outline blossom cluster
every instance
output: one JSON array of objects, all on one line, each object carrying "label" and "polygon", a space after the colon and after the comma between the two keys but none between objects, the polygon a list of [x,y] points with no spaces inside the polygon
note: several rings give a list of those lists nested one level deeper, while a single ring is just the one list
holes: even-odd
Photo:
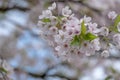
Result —
[{"label": "blossom cluster", "polygon": [[112,48],[115,47],[119,49],[120,47],[120,41],[119,43],[120,37],[120,14],[119,16],[116,12],[112,11],[108,14],[108,18],[112,20],[115,20],[114,25],[113,25],[110,27],[102,26],[98,26],[98,24],[94,22],[92,22],[92,18],[85,15],[83,18],[79,19],[75,16],[71,9],[67,6],[66,7],[62,9],[62,15],[56,16],[54,16],[53,11],[56,10],[56,3],[53,3],[52,6],[48,7],[48,9],[43,11],[41,16],[40,14],[39,18],[38,25],[40,29],[40,33],[41,37],[47,41],[50,46],[54,49],[54,51],[57,56],[65,56],[71,54],[84,54],[88,56],[93,55],[97,53],[99,53],[103,56],[109,56],[111,47]]}]

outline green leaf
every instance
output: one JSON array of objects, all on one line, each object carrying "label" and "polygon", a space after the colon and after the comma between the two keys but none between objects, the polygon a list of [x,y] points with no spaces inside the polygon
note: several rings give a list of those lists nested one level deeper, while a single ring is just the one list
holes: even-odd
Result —
[{"label": "green leaf", "polygon": [[105,80],[111,80],[112,76],[110,75],[106,77]]},{"label": "green leaf", "polygon": [[57,22],[56,26],[58,29],[62,29],[61,28],[60,22]]},{"label": "green leaf", "polygon": [[65,16],[57,16],[58,21],[60,21],[61,22],[63,17]]},{"label": "green leaf", "polygon": [[120,15],[118,15],[115,20],[114,23],[114,28],[113,26],[112,31],[119,33],[117,32],[119,32],[117,28],[117,26],[120,21]]},{"label": "green leaf", "polygon": [[114,26],[117,27],[117,26],[120,21],[120,15],[118,15],[115,20],[114,22]]},{"label": "green leaf", "polygon": [[46,22],[50,22],[52,21],[48,18],[44,18],[43,20],[42,18],[42,22],[48,23]]},{"label": "green leaf", "polygon": [[109,31],[113,32],[111,31],[116,32],[118,33],[118,31],[117,26],[110,26],[109,29]]},{"label": "green leaf", "polygon": [[82,37],[86,40],[91,40],[89,41],[96,39],[97,37],[97,36],[91,33],[88,33],[84,35],[86,36]]},{"label": "green leaf", "polygon": [[71,45],[78,45],[79,43],[79,39],[77,35],[76,34],[71,42]]},{"label": "green leaf", "polygon": [[111,66],[110,68],[109,66],[110,71],[115,74],[116,73],[118,72]]},{"label": "green leaf", "polygon": [[0,71],[7,73],[7,69],[6,71],[4,68],[0,67]]},{"label": "green leaf", "polygon": [[84,22],[84,20],[81,24],[81,34],[82,36],[86,34],[86,30],[87,30],[85,25]]},{"label": "green leaf", "polygon": [[72,42],[71,40],[71,45],[73,45],[80,46],[83,41],[84,41],[83,37],[86,33],[86,27],[84,23],[84,21],[82,21],[81,26],[81,34],[77,35],[74,36]]},{"label": "green leaf", "polygon": [[71,45],[77,45],[77,46],[81,44],[82,43],[82,39],[77,35],[76,34],[71,42]]},{"label": "green leaf", "polygon": [[89,40],[90,41],[96,39],[94,38],[99,38],[97,36],[91,33],[86,33],[87,29],[84,23],[84,20],[81,24],[81,34],[77,35],[74,36],[72,42],[71,40],[71,45],[73,45],[80,46],[81,44],[82,43],[84,42],[82,41]]}]

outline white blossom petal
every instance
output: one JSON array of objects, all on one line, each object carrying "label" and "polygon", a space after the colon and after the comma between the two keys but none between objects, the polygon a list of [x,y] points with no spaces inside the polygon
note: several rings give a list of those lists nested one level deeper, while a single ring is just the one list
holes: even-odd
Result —
[{"label": "white blossom petal", "polygon": [[48,7],[49,10],[54,10],[56,7],[56,3],[55,2],[51,5],[53,6]]},{"label": "white blossom petal", "polygon": [[70,15],[72,12],[67,5],[66,7],[62,9],[62,15],[67,17],[70,16]]},{"label": "white blossom petal", "polygon": [[110,55],[108,50],[104,50],[101,54],[101,56],[105,57],[109,57],[109,55]]},{"label": "white blossom petal", "polygon": [[108,18],[113,20],[114,19],[117,17],[117,13],[114,11],[112,11],[108,13]]}]

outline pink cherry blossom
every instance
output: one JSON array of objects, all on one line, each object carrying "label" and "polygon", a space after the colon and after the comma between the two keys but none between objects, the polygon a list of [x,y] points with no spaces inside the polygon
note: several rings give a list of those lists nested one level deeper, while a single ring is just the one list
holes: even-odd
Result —
[{"label": "pink cherry blossom", "polygon": [[[98,24],[94,22],[92,22],[92,18],[85,15],[84,17],[80,19],[76,17],[75,16],[72,12],[68,6],[62,9],[62,15],[63,15],[59,20],[58,16],[54,16],[52,12],[53,12],[52,9],[53,11],[56,7],[56,3],[53,3],[52,6],[48,7],[48,9],[43,11],[42,13],[43,14],[39,16],[38,26],[40,27],[40,33],[41,37],[45,39],[48,43],[54,50],[54,53],[58,55],[57,56],[64,58],[67,58],[67,55],[73,54],[78,55],[83,53],[83,55],[90,56],[95,54],[99,52],[101,53],[101,56],[107,57],[110,55],[109,52],[111,48],[109,44],[115,45],[119,50],[120,48],[120,34],[113,31],[114,32],[110,31],[109,32],[109,28],[105,26],[102,27],[98,26]],[[113,11],[108,14],[108,17],[113,20],[114,19],[117,17],[117,13]],[[119,22],[116,28],[117,28],[120,33],[120,22]],[[75,38],[75,45],[71,45],[71,43]],[[82,23],[84,20],[84,28],[86,29],[81,29],[83,28]],[[43,19],[44,19],[47,18],[47,22],[44,22]],[[91,33],[91,35],[87,35],[87,38],[86,35],[87,33]],[[84,32],[81,31],[84,30]],[[103,51],[102,53],[100,52]],[[90,41],[89,39],[90,37]]]}]

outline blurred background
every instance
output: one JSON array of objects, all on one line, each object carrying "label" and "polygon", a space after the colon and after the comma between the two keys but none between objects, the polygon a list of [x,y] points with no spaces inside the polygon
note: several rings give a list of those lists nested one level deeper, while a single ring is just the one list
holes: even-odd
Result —
[{"label": "blurred background", "polygon": [[[39,35],[39,29],[37,26],[38,17],[42,12],[45,9],[54,2],[58,3],[57,4],[58,9],[57,9],[59,14],[61,14],[61,9],[67,5],[72,9],[73,13],[75,13],[77,17],[81,18],[85,15],[90,16],[92,17],[94,22],[96,22],[101,26],[106,25],[110,25],[111,23],[107,17],[108,12],[113,10],[117,12],[118,13],[120,13],[120,0],[0,0],[0,56],[1,58],[0,63],[2,63],[2,61],[6,60],[7,64],[11,66],[10,72],[8,76],[12,79],[7,79],[2,73],[0,70],[0,80],[120,80],[120,55],[119,51],[115,50],[110,50],[114,52],[113,53],[111,57],[107,58],[101,58],[96,56],[90,57],[83,57],[71,58],[71,62],[64,62],[53,55],[53,51],[52,50],[48,45],[46,41],[42,40],[42,39]],[[9,71],[9,67],[5,66]]]}]

